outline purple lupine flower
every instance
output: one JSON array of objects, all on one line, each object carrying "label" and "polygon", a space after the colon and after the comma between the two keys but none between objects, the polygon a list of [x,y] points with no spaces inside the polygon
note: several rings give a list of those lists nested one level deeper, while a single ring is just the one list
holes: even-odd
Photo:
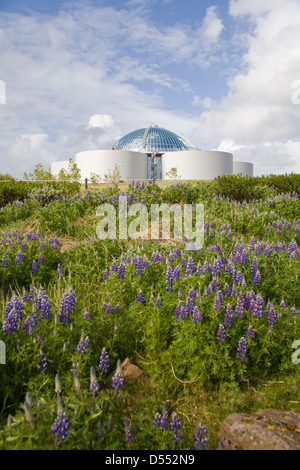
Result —
[{"label": "purple lupine flower", "polygon": [[257,270],[252,280],[254,286],[259,286],[261,281],[261,275],[259,270],[257,268]]},{"label": "purple lupine flower", "polygon": [[203,318],[201,314],[198,306],[196,306],[198,305],[194,306],[192,316],[192,321],[193,321],[195,325],[200,322],[201,322]]},{"label": "purple lupine flower", "polygon": [[297,244],[295,240],[292,240],[289,245],[287,254],[288,258],[296,258],[298,257],[297,248]]},{"label": "purple lupine flower", "polygon": [[298,313],[296,309],[295,305],[294,304],[292,308],[290,308],[290,313],[292,313],[294,315],[298,314]]},{"label": "purple lupine flower", "polygon": [[188,260],[188,261],[186,269],[185,276],[191,275],[194,274],[195,270],[195,265],[194,260],[192,256],[190,256]]},{"label": "purple lupine flower", "polygon": [[118,267],[116,262],[114,257],[113,260],[112,264],[110,268],[110,272],[116,272],[118,271]]},{"label": "purple lupine flower", "polygon": [[214,310],[218,310],[217,311],[221,309],[222,300],[223,300],[221,296],[221,291],[217,291],[214,296]]},{"label": "purple lupine flower", "polygon": [[175,310],[175,317],[177,320],[179,316],[180,318],[181,314],[182,309],[184,309],[183,304],[184,303],[180,300]]},{"label": "purple lupine flower", "polygon": [[33,274],[37,274],[38,272],[38,266],[36,260],[33,260],[32,265],[32,269],[31,269]]},{"label": "purple lupine flower", "polygon": [[223,291],[224,295],[228,295],[229,297],[231,294],[231,289],[228,283],[226,282],[225,282]]},{"label": "purple lupine flower", "polygon": [[24,257],[23,253],[20,251],[18,251],[16,252],[15,265],[19,265],[22,260],[23,262]]},{"label": "purple lupine flower", "polygon": [[224,342],[226,338],[226,331],[224,327],[224,325],[220,324],[219,327],[217,334],[217,340],[221,342]]},{"label": "purple lupine flower", "polygon": [[207,437],[207,431],[206,427],[202,423],[198,423],[194,437],[194,450],[205,450],[207,447],[208,441],[206,435]]},{"label": "purple lupine flower", "polygon": [[109,356],[107,351],[105,347],[104,347],[101,352],[101,353],[99,361],[99,365],[98,367],[101,372],[106,373],[108,372],[109,368]]},{"label": "purple lupine flower", "polygon": [[43,251],[44,249],[45,251],[45,244],[43,240],[41,240],[40,243],[39,250]]},{"label": "purple lupine flower", "polygon": [[120,303],[118,303],[115,308],[116,311],[120,311],[121,310],[121,306]]},{"label": "purple lupine flower", "polygon": [[263,309],[264,301],[260,293],[258,293],[255,300],[254,300],[252,305],[250,307],[252,313],[254,317],[261,318],[263,315]]},{"label": "purple lupine flower", "polygon": [[162,306],[163,304],[159,294],[158,294],[155,305],[158,306]]},{"label": "purple lupine flower", "polygon": [[19,249],[23,252],[26,252],[27,250],[27,246],[26,242],[23,241],[21,245],[21,248]]},{"label": "purple lupine flower", "polygon": [[89,389],[93,394],[94,395],[99,391],[100,387],[96,377],[96,374],[94,366],[91,366],[90,371],[90,389]]},{"label": "purple lupine flower", "polygon": [[121,362],[119,359],[117,362],[117,366],[116,371],[112,379],[111,383],[112,387],[116,388],[117,389],[124,386],[124,380],[122,371]]},{"label": "purple lupine flower", "polygon": [[2,262],[2,267],[7,268],[8,266],[8,259],[4,256],[3,255]]},{"label": "purple lupine flower", "polygon": [[51,433],[55,434],[57,439],[58,439],[63,442],[64,442],[67,436],[68,436],[69,426],[69,418],[67,418],[66,414],[63,410],[59,410],[57,416],[54,421],[53,425],[51,429]]},{"label": "purple lupine flower", "polygon": [[128,419],[125,418],[124,420],[125,436],[126,441],[129,442],[133,441],[133,437],[132,436],[130,426]]},{"label": "purple lupine flower", "polygon": [[255,245],[255,238],[256,237],[252,236],[249,242],[248,249],[249,247],[249,251],[254,251]]},{"label": "purple lupine flower", "polygon": [[266,308],[266,312],[268,315],[268,323],[269,325],[273,325],[276,324],[277,318],[276,312],[274,307],[272,303],[272,302],[269,301],[267,304]]},{"label": "purple lupine flower", "polygon": [[10,301],[6,304],[4,313],[5,315],[5,317],[14,309],[20,320],[22,320],[23,314],[23,305],[21,301],[19,299],[15,292],[14,291]]},{"label": "purple lupine flower", "polygon": [[170,423],[170,427],[174,434],[174,436],[173,438],[177,444],[178,444],[183,437],[180,430],[182,426],[181,419],[177,414],[175,411],[173,414],[172,412],[172,418]]},{"label": "purple lupine flower", "polygon": [[40,253],[38,259],[38,264],[44,264],[44,259],[42,253]]},{"label": "purple lupine flower", "polygon": [[45,354],[42,350],[39,355],[38,361],[38,365],[37,370],[38,372],[45,373],[47,369],[47,361],[45,355]]},{"label": "purple lupine flower", "polygon": [[117,275],[117,279],[124,279],[125,275],[125,264],[120,262],[118,269]]},{"label": "purple lupine flower", "polygon": [[57,265],[57,270],[56,277],[61,278],[62,276],[62,265],[60,264]]},{"label": "purple lupine flower", "polygon": [[282,297],[280,305],[280,308],[286,308],[286,304],[284,298],[285,297]]},{"label": "purple lupine flower", "polygon": [[84,318],[86,321],[90,321],[91,318],[90,313],[87,308],[86,306],[84,309]]},{"label": "purple lupine flower", "polygon": [[108,269],[106,269],[103,274],[103,280],[104,280],[108,279],[109,275],[109,273]]},{"label": "purple lupine flower", "polygon": [[251,266],[251,274],[252,282],[258,269],[258,260],[256,256],[254,256]]},{"label": "purple lupine flower", "polygon": [[144,296],[141,288],[138,293],[136,301],[142,303],[146,302],[145,301]]},{"label": "purple lupine flower", "polygon": [[253,326],[251,325],[253,324],[250,324],[248,329],[246,335],[249,339],[254,339],[255,337],[255,331]]},{"label": "purple lupine flower", "polygon": [[243,318],[244,313],[244,306],[245,300],[242,292],[241,290],[237,299],[237,302],[235,310],[235,317],[239,318]]},{"label": "purple lupine flower", "polygon": [[71,288],[69,288],[63,295],[60,306],[60,312],[59,321],[65,325],[68,325],[70,322],[70,314],[73,310],[76,304],[76,295],[75,291]]},{"label": "purple lupine flower", "polygon": [[89,338],[87,335],[84,340],[84,334],[82,333],[79,343],[78,343],[76,351],[79,353],[84,354],[86,353],[86,348],[89,347],[90,343]]},{"label": "purple lupine flower", "polygon": [[15,331],[18,325],[19,317],[19,316],[16,311],[16,310],[15,306],[6,316],[5,314],[5,319],[4,319],[2,328],[4,333],[7,334],[9,334]]},{"label": "purple lupine flower", "polygon": [[153,421],[153,427],[160,427],[162,422],[162,418],[160,413],[156,413]]},{"label": "purple lupine flower", "polygon": [[72,357],[72,372],[73,376],[77,375],[79,371],[79,369],[77,365],[75,360]]},{"label": "purple lupine flower", "polygon": [[237,359],[240,361],[245,361],[246,352],[247,348],[247,342],[245,338],[243,336],[238,343],[237,355]]},{"label": "purple lupine flower", "polygon": [[228,303],[226,308],[226,312],[224,318],[224,326],[230,328],[232,326],[233,322],[233,312],[232,307],[230,303]]}]

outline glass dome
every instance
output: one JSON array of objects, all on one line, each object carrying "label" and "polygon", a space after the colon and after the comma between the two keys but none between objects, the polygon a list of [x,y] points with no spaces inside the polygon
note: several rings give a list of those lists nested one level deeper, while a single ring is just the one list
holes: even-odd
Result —
[{"label": "glass dome", "polygon": [[122,150],[135,151],[149,153],[160,153],[176,151],[190,150],[194,150],[195,148],[189,141],[175,133],[165,129],[154,125],[152,125],[147,128],[139,129],[129,133],[118,140],[113,147],[116,150]]}]

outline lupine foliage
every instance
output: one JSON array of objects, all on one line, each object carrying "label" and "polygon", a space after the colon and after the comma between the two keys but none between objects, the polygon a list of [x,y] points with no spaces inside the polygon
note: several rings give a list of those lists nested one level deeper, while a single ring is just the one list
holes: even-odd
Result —
[{"label": "lupine foliage", "polygon": [[[188,417],[177,405],[183,392],[188,387],[193,402],[195,390],[222,390],[276,377],[297,377],[300,368],[291,361],[293,341],[299,339],[300,313],[299,283],[300,205],[293,184],[298,184],[297,174],[284,177],[255,179],[249,189],[250,199],[228,192],[226,185],[240,184],[241,178],[217,180],[207,183],[176,183],[164,189],[150,182],[134,182],[122,191],[117,185],[98,191],[89,190],[83,194],[61,196],[50,202],[16,203],[3,207],[2,216],[13,210],[12,222],[26,217],[27,228],[32,223],[36,230],[22,231],[12,228],[2,233],[0,244],[1,318],[0,340],[6,344],[6,365],[1,365],[0,410],[0,449],[37,449],[52,448],[77,449],[205,449],[210,447],[211,423],[199,410]],[[127,196],[128,205],[141,202],[148,207],[165,202],[170,204],[203,203],[205,208],[204,245],[200,251],[187,251],[185,241],[143,239],[139,240],[97,240],[95,209],[103,202],[109,202],[117,208],[119,195]],[[124,380],[121,363],[127,356],[147,370],[148,379],[135,385]],[[81,243],[62,254],[60,239],[62,235],[82,237]],[[246,177],[244,186],[251,184]]]}]

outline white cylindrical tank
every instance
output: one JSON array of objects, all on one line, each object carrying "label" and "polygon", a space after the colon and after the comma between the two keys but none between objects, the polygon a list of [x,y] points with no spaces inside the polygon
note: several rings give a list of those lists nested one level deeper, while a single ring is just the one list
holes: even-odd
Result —
[{"label": "white cylindrical tank", "polygon": [[236,175],[240,174],[243,176],[248,176],[252,177],[254,173],[254,167],[253,163],[248,162],[234,161],[233,162],[233,174]]},{"label": "white cylindrical tank", "polygon": [[166,174],[173,168],[177,168],[177,174],[180,179],[193,180],[209,180],[222,175],[233,175],[233,157],[231,153],[218,151],[194,150],[187,151],[167,152],[162,155],[162,179],[166,179],[168,178]]},{"label": "white cylindrical tank", "polygon": [[61,161],[53,162],[51,165],[51,174],[56,176],[59,174],[60,170],[64,169],[64,170],[68,171],[69,163],[68,159],[67,161]]},{"label": "white cylindrical tank", "polygon": [[105,174],[113,174],[116,164],[121,174],[121,180],[132,179],[147,179],[147,155],[144,153],[132,151],[114,150],[93,150],[89,151],[84,151],[76,154],[76,163],[81,172],[81,179],[90,178],[91,173],[98,175],[102,181]]}]

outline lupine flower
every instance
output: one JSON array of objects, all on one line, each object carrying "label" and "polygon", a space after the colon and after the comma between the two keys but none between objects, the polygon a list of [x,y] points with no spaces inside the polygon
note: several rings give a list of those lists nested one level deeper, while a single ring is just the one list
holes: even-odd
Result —
[{"label": "lupine flower", "polygon": [[85,306],[84,313],[84,318],[86,321],[90,321],[91,317],[89,312],[87,308]]},{"label": "lupine flower", "polygon": [[286,308],[286,304],[284,298],[285,297],[282,297],[280,305],[280,308]]},{"label": "lupine flower", "polygon": [[109,273],[108,269],[106,269],[103,274],[103,280],[104,280],[108,279],[109,275]]},{"label": "lupine flower", "polygon": [[162,422],[162,418],[160,413],[156,413],[154,419],[153,423],[153,427],[160,427]]},{"label": "lupine flower", "polygon": [[255,331],[252,325],[253,324],[250,324],[248,329],[246,335],[249,339],[254,339],[255,335]]},{"label": "lupine flower", "polygon": [[244,306],[245,300],[242,292],[241,290],[237,299],[237,302],[235,310],[235,316],[238,318],[243,318]]},{"label": "lupine flower", "polygon": [[58,264],[57,268],[57,272],[56,277],[61,278],[62,276],[62,265],[60,264]]},{"label": "lupine flower", "polygon": [[294,258],[298,257],[297,248],[297,244],[295,240],[292,240],[289,245],[288,248],[288,252],[287,254],[288,258]]},{"label": "lupine flower", "polygon": [[253,278],[253,285],[255,286],[259,286],[261,281],[261,275],[259,270],[257,270],[254,277]]},{"label": "lupine flower", "polygon": [[128,419],[125,418],[124,420],[125,434],[126,441],[129,442],[133,441],[133,438],[131,432],[130,425]]},{"label": "lupine flower", "polygon": [[94,396],[100,388],[99,384],[96,377],[96,374],[94,366],[92,366],[90,370],[90,392],[92,392]]},{"label": "lupine flower", "polygon": [[183,437],[182,438],[181,432],[180,430],[182,426],[181,422],[181,418],[179,417],[178,416],[176,412],[175,411],[172,415],[172,418],[170,423],[170,427],[174,434],[174,436],[173,438],[177,444],[178,444]]},{"label": "lupine flower", "polygon": [[292,305],[294,306],[290,309],[290,313],[292,313],[294,315],[298,314],[297,310],[296,309],[295,305]]},{"label": "lupine flower", "polygon": [[70,314],[73,310],[75,306],[76,302],[76,295],[73,289],[69,288],[63,295],[61,302],[60,309],[60,314],[59,318],[60,322],[66,325],[70,323]]},{"label": "lupine flower", "polygon": [[142,290],[143,289],[140,289],[137,296],[137,302],[144,303],[145,301],[144,296]]},{"label": "lupine flower", "polygon": [[237,359],[240,361],[245,361],[246,352],[247,348],[247,342],[243,336],[238,343],[237,355]]},{"label": "lupine flower", "polygon": [[83,332],[80,339],[80,340],[77,346],[77,352],[83,354],[87,353],[86,352],[86,348],[89,347],[90,343],[89,338],[87,335],[85,339],[84,338]]},{"label": "lupine flower", "polygon": [[206,435],[207,437],[207,431],[205,425],[201,424],[203,423],[198,423],[194,437],[194,450],[205,450],[207,447],[208,441]]},{"label": "lupine flower", "polygon": [[123,386],[124,386],[124,380],[122,371],[121,362],[122,361],[118,360],[117,365],[116,371],[112,379],[111,386],[117,389]]},{"label": "lupine flower", "polygon": [[69,418],[67,418],[66,414],[63,410],[59,410],[57,416],[54,421],[53,425],[51,429],[51,433],[55,434],[57,439],[60,439],[63,443],[68,435],[69,427]]},{"label": "lupine flower", "polygon": [[5,317],[2,328],[4,333],[7,334],[9,334],[15,331],[18,325],[19,317],[19,316],[16,311],[15,306]]},{"label": "lupine flower", "polygon": [[224,325],[220,324],[219,327],[217,334],[217,340],[221,342],[224,342],[226,338],[226,331],[224,327]]},{"label": "lupine flower", "polygon": [[15,261],[15,265],[19,265],[22,260],[23,262],[24,257],[23,253],[21,251],[17,251]]},{"label": "lupine flower", "polygon": [[39,355],[38,361],[38,365],[37,370],[38,372],[45,373],[47,369],[47,361],[45,355],[45,354],[42,350]]},{"label": "lupine flower", "polygon": [[117,279],[124,279],[125,275],[125,264],[120,262],[118,269],[117,275]]},{"label": "lupine flower", "polygon": [[268,323],[269,325],[273,325],[276,324],[277,317],[276,312],[272,303],[270,302],[269,301],[266,307],[266,312],[268,315]]},{"label": "lupine flower", "polygon": [[195,325],[200,322],[201,322],[203,318],[201,314],[198,306],[196,306],[198,305],[194,306],[192,316],[192,321],[193,321]]},{"label": "lupine flower", "polygon": [[194,274],[195,270],[195,265],[194,260],[192,256],[190,256],[188,260],[188,261],[186,269],[185,276],[191,275]]},{"label": "lupine flower", "polygon": [[99,365],[98,367],[101,372],[106,373],[108,372],[109,368],[109,356],[107,351],[106,348],[103,348],[100,356]]},{"label": "lupine flower", "polygon": [[163,304],[159,294],[158,294],[155,305],[158,306],[162,306]]},{"label": "lupine flower", "polygon": [[73,376],[78,375],[76,374],[80,371],[79,370],[76,363],[74,359],[72,357],[72,372]]},{"label": "lupine flower", "polygon": [[2,267],[7,268],[8,266],[8,259],[4,256],[3,255],[2,262]]},{"label": "lupine flower", "polygon": [[36,260],[33,260],[32,265],[32,272],[33,274],[37,274],[38,272],[38,266]]},{"label": "lupine flower", "polygon": [[44,264],[44,259],[42,253],[40,253],[38,259],[38,264]]}]

